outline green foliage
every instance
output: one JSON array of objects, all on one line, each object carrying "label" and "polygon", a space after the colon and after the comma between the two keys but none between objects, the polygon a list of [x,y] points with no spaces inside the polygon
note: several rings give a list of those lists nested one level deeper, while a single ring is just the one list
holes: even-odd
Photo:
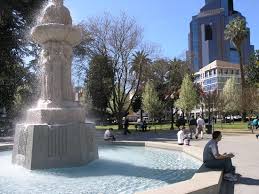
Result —
[{"label": "green foliage", "polygon": [[91,61],[89,65],[89,68],[86,83],[89,94],[91,96],[92,102],[93,107],[98,110],[105,113],[109,102],[113,85],[112,84],[114,78],[113,69],[110,59],[107,56],[97,55]]},{"label": "green foliage", "polygon": [[140,77],[140,81],[141,85],[143,85],[147,82],[151,75],[151,60],[149,58],[149,54],[147,53],[143,50],[139,51],[136,51],[133,55],[132,66],[131,71],[136,73],[138,78],[139,77]]},{"label": "green foliage", "polygon": [[142,95],[137,95],[133,98],[132,103],[133,104],[131,104],[133,112],[138,112],[142,107],[142,99],[143,101]]},{"label": "green foliage", "polygon": [[152,73],[153,71],[152,77],[151,77],[153,81],[152,81],[157,92],[160,100],[163,100],[167,94],[168,82],[168,73],[170,69],[170,64],[168,60],[166,59],[157,59],[159,60],[155,60],[152,65]]},{"label": "green foliage", "polygon": [[31,44],[28,36],[27,35],[32,23],[36,17],[34,15],[40,7],[42,3],[46,2],[46,0],[12,0],[8,1],[1,1],[0,5],[0,107],[6,107],[8,113],[11,113],[12,109],[17,102],[17,96],[21,88],[26,87],[30,84],[32,88],[35,81],[35,76],[32,76],[31,71],[32,63],[28,64],[28,65],[23,62],[23,58],[27,56],[35,54],[35,46]]},{"label": "green foliage", "polygon": [[241,85],[241,96],[242,94],[241,100],[241,102],[242,118],[244,122],[246,119],[246,114],[245,95],[245,91],[246,87],[245,80],[245,76],[243,64],[242,44],[247,37],[249,33],[249,29],[247,28],[245,19],[238,16],[238,17],[235,18],[227,25],[224,34],[225,32],[225,37],[226,39],[231,41],[235,46],[238,52],[240,61],[240,65]]},{"label": "green foliage", "polygon": [[222,93],[221,99],[223,102],[224,106],[223,111],[226,113],[232,113],[239,112],[240,108],[240,102],[241,98],[240,93],[240,88],[238,84],[237,83],[236,79],[233,77],[229,79],[228,79],[224,86]]},{"label": "green foliage", "polygon": [[250,64],[246,66],[247,78],[247,80],[250,85],[254,85],[258,87],[259,89],[259,50],[256,50],[250,58],[249,63]]},{"label": "green foliage", "polygon": [[197,93],[195,89],[194,85],[189,75],[187,73],[184,78],[181,86],[179,98],[176,102],[175,104],[176,106],[177,107],[185,112],[190,113],[192,109],[196,106],[198,102],[197,99]]},{"label": "green foliage", "polygon": [[247,23],[246,23],[245,19],[238,16],[239,17],[234,18],[226,27],[225,32],[224,30],[226,40],[230,40],[236,47],[239,52],[241,49],[242,42],[247,38],[249,31],[247,27],[246,26]]},{"label": "green foliage", "polygon": [[162,104],[154,87],[154,84],[151,82],[147,82],[147,83],[144,90],[143,97],[143,101],[144,109],[147,113],[148,111],[149,116],[154,119],[154,118],[159,117],[160,114],[163,107],[162,108]]}]

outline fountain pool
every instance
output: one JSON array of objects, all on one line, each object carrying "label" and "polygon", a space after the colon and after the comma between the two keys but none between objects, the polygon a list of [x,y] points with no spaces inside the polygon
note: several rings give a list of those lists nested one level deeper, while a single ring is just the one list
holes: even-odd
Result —
[{"label": "fountain pool", "polygon": [[99,159],[92,162],[87,165],[78,167],[41,170],[36,170],[30,171],[20,166],[11,164],[11,151],[0,152],[0,189],[1,193],[31,193],[35,194],[40,193],[60,193],[64,194],[73,193],[91,193],[95,194],[104,193],[123,193],[127,194],[163,186],[191,178],[195,172],[201,165],[200,161],[182,152],[137,146],[117,146],[106,145],[99,147]]}]

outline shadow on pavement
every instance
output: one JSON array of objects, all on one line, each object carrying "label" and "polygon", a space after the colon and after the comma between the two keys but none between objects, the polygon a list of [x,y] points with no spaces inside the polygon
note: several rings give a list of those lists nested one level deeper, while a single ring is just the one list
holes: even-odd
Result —
[{"label": "shadow on pavement", "polygon": [[259,185],[259,179],[255,179],[246,177],[240,177],[239,181],[235,184],[239,184],[252,185]]},{"label": "shadow on pavement", "polygon": [[259,185],[259,180],[257,179],[250,178],[246,177],[240,177],[238,181],[236,182],[232,182],[223,180],[221,185],[220,194],[234,194],[234,190],[235,184],[253,185]]}]

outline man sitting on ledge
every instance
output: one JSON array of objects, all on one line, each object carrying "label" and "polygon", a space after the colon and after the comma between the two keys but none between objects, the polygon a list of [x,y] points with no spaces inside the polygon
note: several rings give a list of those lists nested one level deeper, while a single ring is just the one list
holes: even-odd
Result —
[{"label": "man sitting on ledge", "polygon": [[230,181],[236,181],[238,180],[238,176],[239,175],[235,174],[235,168],[232,164],[232,162],[231,158],[235,157],[234,156],[234,154],[230,153],[229,154],[225,153],[223,155],[219,154],[218,147],[218,142],[221,140],[222,136],[221,132],[219,131],[214,131],[212,135],[212,139],[207,143],[204,149],[203,156],[203,161],[206,167],[213,169],[220,169],[224,170],[224,179]]}]

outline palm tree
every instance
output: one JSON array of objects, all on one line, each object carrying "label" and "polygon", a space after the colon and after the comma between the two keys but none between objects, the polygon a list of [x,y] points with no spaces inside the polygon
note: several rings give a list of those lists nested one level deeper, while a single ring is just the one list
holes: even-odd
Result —
[{"label": "palm tree", "polygon": [[244,122],[245,120],[246,113],[245,102],[245,79],[243,63],[242,46],[243,41],[246,39],[249,33],[249,29],[246,26],[247,23],[246,23],[245,19],[242,18],[238,16],[239,17],[234,18],[226,27],[225,32],[224,30],[225,35],[225,39],[230,40],[236,48],[238,52],[240,61],[240,66],[241,82],[242,97],[241,99],[242,111],[242,115]]},{"label": "palm tree", "polygon": [[132,67],[132,71],[134,71],[139,79],[140,85],[139,83],[140,91],[139,90],[135,97],[139,97],[140,103],[138,106],[139,110],[140,108],[140,112],[141,122],[143,119],[142,100],[142,92],[143,88],[149,77],[149,72],[151,61],[149,58],[149,55],[143,50],[139,51],[137,51],[133,54]]}]

